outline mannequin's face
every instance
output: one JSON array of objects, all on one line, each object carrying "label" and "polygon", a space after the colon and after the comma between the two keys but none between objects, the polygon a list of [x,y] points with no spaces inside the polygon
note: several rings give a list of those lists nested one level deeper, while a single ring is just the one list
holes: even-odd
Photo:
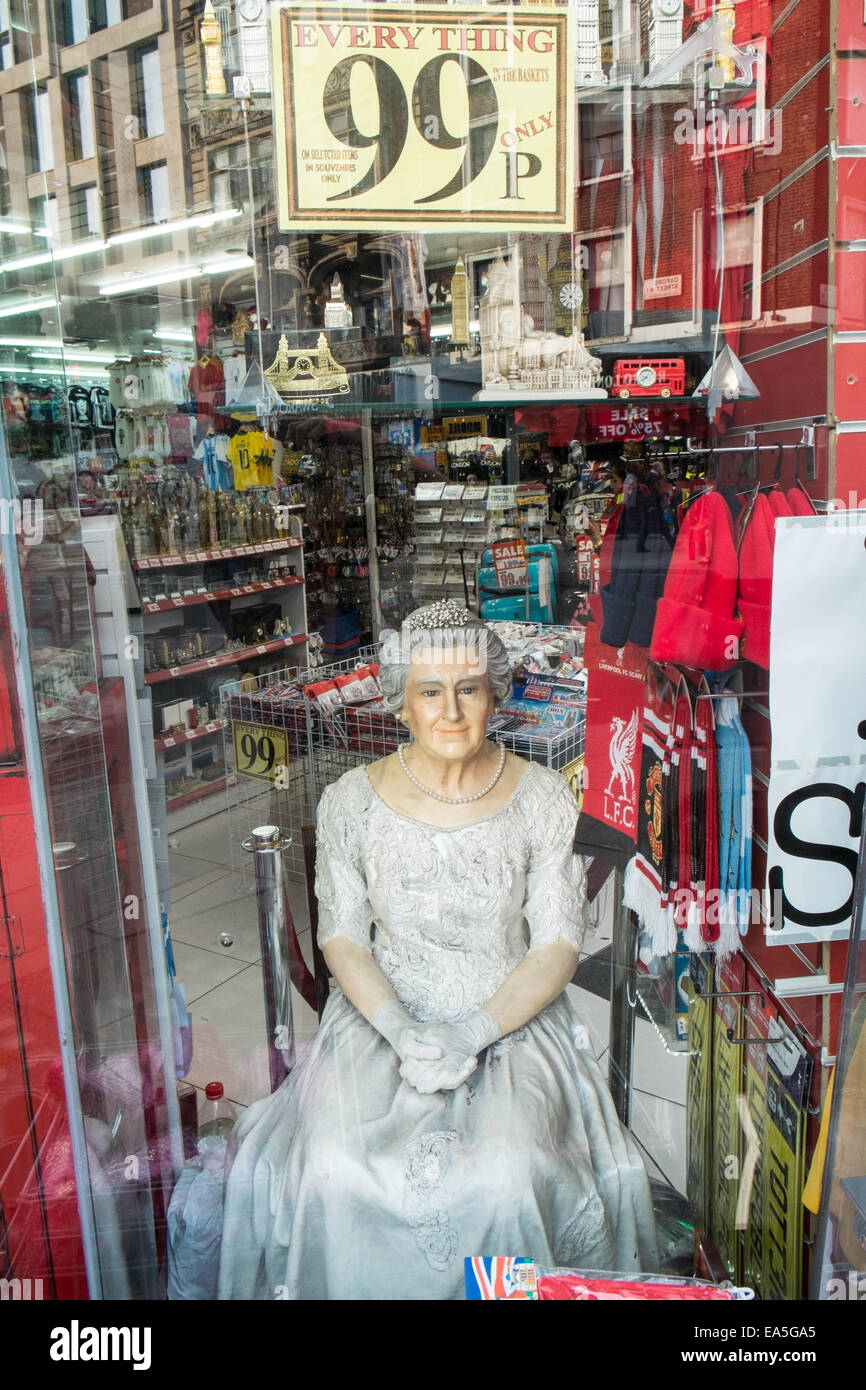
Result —
[{"label": "mannequin's face", "polygon": [[433,649],[420,651],[413,656],[407,681],[405,701],[400,717],[407,723],[419,748],[429,756],[455,762],[467,760],[478,754],[484,746],[488,720],[494,711],[494,700],[486,671],[477,651],[458,649],[444,651]]}]

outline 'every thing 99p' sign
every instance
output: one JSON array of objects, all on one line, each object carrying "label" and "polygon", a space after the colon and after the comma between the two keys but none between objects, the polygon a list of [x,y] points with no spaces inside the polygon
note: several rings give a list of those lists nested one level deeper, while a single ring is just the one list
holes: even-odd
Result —
[{"label": "'every thing 99p' sign", "polygon": [[574,92],[570,8],[429,7],[278,3],[271,6],[279,228],[465,231],[468,219],[477,230],[567,232],[573,229],[573,160]]}]

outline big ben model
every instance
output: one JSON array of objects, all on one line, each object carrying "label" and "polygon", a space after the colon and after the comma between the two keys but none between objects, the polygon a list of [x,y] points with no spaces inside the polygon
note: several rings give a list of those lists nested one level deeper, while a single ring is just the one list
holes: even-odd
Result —
[{"label": "big ben model", "polygon": [[345,299],[343,286],[339,274],[335,272],[329,288],[330,292],[329,297],[324,306],[324,326],[327,330],[338,328],[349,328],[353,326],[353,316],[350,308]]},{"label": "big ben model", "polygon": [[649,51],[649,64],[651,69],[657,66],[672,54],[682,44],[684,0],[652,0],[651,17],[648,31]]},{"label": "big ben model", "polygon": [[556,330],[568,333],[575,329],[584,329],[586,321],[586,287],[579,271],[575,268],[570,235],[562,235],[560,239],[556,261],[547,274],[548,293],[550,297]]},{"label": "big ben model", "polygon": [[575,63],[574,76],[576,86],[594,86],[605,85],[608,79],[604,72],[601,61],[601,44],[599,22],[599,0],[574,0],[573,8],[575,35]]},{"label": "big ben model", "polygon": [[507,263],[500,254],[490,267],[487,293],[479,303],[479,320],[482,350],[482,378],[484,382],[508,378],[514,354],[521,341],[521,314],[516,265]]},{"label": "big ben model", "polygon": [[462,255],[457,261],[452,276],[450,289],[451,295],[451,340],[454,347],[466,347],[469,342],[469,294],[468,277]]},{"label": "big ben model", "polygon": [[270,92],[270,78],[269,47],[266,0],[238,0],[236,8],[242,71],[250,80],[251,92]]},{"label": "big ben model", "polygon": [[211,0],[206,0],[203,18],[200,30],[200,40],[205,49],[205,82],[207,95],[226,95],[226,84],[222,61],[222,30]]}]

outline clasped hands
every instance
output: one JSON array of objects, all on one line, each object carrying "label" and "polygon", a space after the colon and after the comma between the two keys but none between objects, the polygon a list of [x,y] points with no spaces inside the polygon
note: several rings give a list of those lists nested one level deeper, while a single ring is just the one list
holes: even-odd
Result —
[{"label": "clasped hands", "polygon": [[502,1036],[501,1027],[491,1014],[482,1009],[459,1023],[417,1023],[397,1001],[389,1001],[379,1007],[371,1020],[374,1026],[389,1041],[401,1060],[400,1075],[421,1094],[431,1094],[435,1091],[456,1089],[466,1080],[478,1064],[479,1055]]}]

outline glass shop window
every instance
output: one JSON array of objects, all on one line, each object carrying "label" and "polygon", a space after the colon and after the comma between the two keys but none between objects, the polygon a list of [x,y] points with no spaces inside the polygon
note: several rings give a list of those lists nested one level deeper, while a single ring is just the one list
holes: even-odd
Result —
[{"label": "glass shop window", "polygon": [[139,123],[139,138],[148,138],[165,133],[161,72],[159,52],[157,45],[134,54],[133,62],[132,87],[133,108]]},{"label": "glass shop window", "polygon": [[68,134],[70,159],[75,160],[91,158],[95,153],[95,132],[91,82],[89,74],[85,72],[72,75],[66,79],[66,94],[68,118]]}]

